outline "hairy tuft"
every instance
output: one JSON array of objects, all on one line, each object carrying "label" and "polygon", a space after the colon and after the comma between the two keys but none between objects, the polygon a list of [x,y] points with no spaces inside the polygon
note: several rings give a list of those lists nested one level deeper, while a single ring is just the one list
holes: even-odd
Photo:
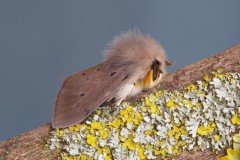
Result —
[{"label": "hairy tuft", "polygon": [[122,67],[127,68],[132,71],[131,72],[131,73],[141,75],[139,78],[144,77],[149,70],[154,60],[158,60],[163,66],[163,70],[165,68],[165,64],[166,58],[164,51],[164,50],[159,43],[154,39],[148,35],[141,33],[138,29],[134,29],[120,35],[114,38],[114,39],[108,46],[105,50],[105,54],[104,61],[108,62],[111,68],[112,67]]}]

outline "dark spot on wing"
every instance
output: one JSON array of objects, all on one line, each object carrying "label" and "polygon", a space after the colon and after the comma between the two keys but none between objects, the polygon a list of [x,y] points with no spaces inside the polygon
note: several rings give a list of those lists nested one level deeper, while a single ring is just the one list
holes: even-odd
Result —
[{"label": "dark spot on wing", "polygon": [[112,72],[110,75],[110,77],[111,77],[116,74],[116,72]]},{"label": "dark spot on wing", "polygon": [[100,68],[98,68],[97,71],[100,71]]},{"label": "dark spot on wing", "polygon": [[82,75],[86,75],[86,73],[82,73]]},{"label": "dark spot on wing", "polygon": [[122,81],[126,80],[129,76],[127,74],[122,80]]},{"label": "dark spot on wing", "polygon": [[86,94],[83,93],[79,95],[81,96],[82,97]]}]

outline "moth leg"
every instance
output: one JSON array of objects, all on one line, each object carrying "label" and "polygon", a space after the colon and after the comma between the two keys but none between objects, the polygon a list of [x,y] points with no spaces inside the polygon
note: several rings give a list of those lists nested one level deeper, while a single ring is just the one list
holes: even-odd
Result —
[{"label": "moth leg", "polygon": [[113,98],[111,99],[110,99],[106,101],[101,105],[100,104],[99,108],[102,108],[106,106],[111,106],[113,105],[110,105],[115,103],[115,99]]},{"label": "moth leg", "polygon": [[127,84],[125,85],[124,85],[121,87],[120,88],[117,92],[116,96],[115,97],[115,101],[116,99],[115,103],[118,107],[124,99],[130,94],[134,87],[134,84]]},{"label": "moth leg", "polygon": [[119,99],[114,103],[117,105],[118,107],[121,103],[126,97],[123,98]]}]

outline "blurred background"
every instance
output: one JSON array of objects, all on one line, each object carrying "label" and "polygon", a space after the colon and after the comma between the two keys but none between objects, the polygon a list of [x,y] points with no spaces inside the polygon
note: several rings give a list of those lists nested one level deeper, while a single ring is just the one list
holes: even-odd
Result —
[{"label": "blurred background", "polygon": [[84,0],[80,1],[46,0],[37,1],[33,0],[2,0],[0,3],[0,141],[5,140],[11,137],[15,136],[44,124],[50,122],[56,94],[60,87],[63,78],[76,71],[81,70],[101,62],[103,50],[113,37],[130,29],[138,28],[143,32],[149,34],[159,41],[165,49],[169,59],[177,62],[172,68],[168,68],[169,73],[204,58],[212,55],[217,52],[228,48],[240,43],[240,1],[236,0],[226,1],[227,0],[198,1],[186,0],[164,1],[128,0],[116,1],[107,0],[103,1],[90,1]]}]

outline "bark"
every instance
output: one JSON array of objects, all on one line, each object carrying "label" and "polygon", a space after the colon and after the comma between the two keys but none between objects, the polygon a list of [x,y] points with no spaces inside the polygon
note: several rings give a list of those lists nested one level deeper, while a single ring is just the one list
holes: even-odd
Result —
[{"label": "bark", "polygon": [[[224,71],[240,72],[240,44],[208,58],[202,60],[167,75],[161,84],[165,89],[176,89],[180,90],[186,85],[194,82],[201,79],[206,74],[212,71],[220,68],[226,70]],[[0,142],[0,160],[27,159],[59,159],[59,155],[58,151],[51,151],[45,146],[49,133],[52,130],[50,122],[38,128],[18,136],[2,142]],[[214,153],[210,150],[204,150],[206,151],[191,153],[193,152],[184,152],[176,157],[171,157],[177,160],[196,159],[210,160],[214,160],[226,154],[224,149],[218,153]],[[132,100],[137,100],[136,98]]]}]

